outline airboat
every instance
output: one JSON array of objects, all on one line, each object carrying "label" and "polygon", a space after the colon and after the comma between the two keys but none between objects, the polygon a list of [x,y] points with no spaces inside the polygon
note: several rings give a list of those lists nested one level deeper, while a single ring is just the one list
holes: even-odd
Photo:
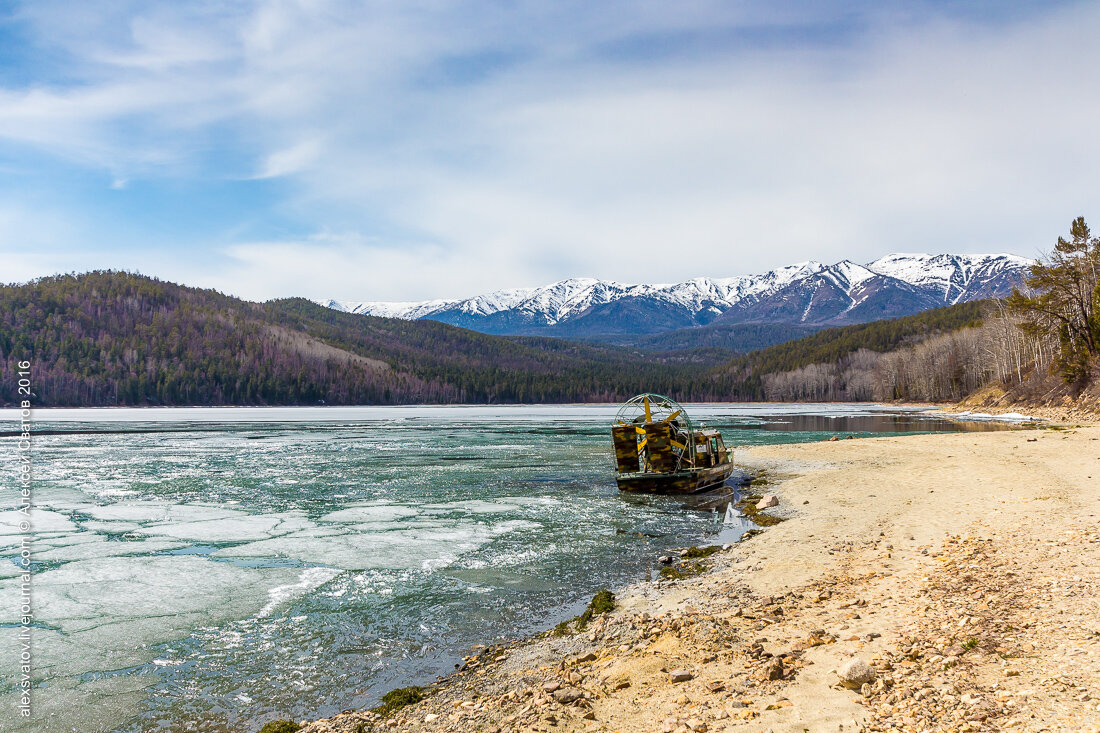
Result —
[{"label": "airboat", "polygon": [[617,466],[617,483],[621,491],[646,493],[677,494],[695,493],[722,484],[734,472],[733,449],[727,449],[718,431],[703,429],[694,425],[681,405],[665,396],[647,393],[635,397],[626,402],[618,412],[612,427]]}]

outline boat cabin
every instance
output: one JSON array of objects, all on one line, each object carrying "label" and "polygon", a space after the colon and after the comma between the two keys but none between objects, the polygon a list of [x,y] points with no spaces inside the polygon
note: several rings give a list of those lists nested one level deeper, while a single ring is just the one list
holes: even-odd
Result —
[{"label": "boat cabin", "polygon": [[702,430],[695,434],[696,447],[694,465],[708,467],[728,462],[730,459],[722,437],[717,430]]}]

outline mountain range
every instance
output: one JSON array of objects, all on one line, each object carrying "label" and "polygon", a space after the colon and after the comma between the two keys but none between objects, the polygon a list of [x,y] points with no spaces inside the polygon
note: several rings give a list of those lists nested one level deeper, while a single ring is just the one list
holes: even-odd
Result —
[{"label": "mountain range", "polygon": [[319,301],[328,308],[351,313],[409,320],[434,320],[489,334],[543,336],[639,344],[643,339],[676,331],[676,338],[692,345],[713,344],[713,334],[729,335],[759,324],[783,325],[792,336],[823,327],[861,323],[914,314],[928,309],[1006,295],[1022,283],[1033,261],[1016,255],[891,254],[864,265],[845,260],[829,266],[813,260],[754,275],[714,279],[702,277],[675,284],[626,284],[589,278],[573,278],[537,288],[503,290],[462,300],[435,300],[415,302]]},{"label": "mountain range", "polygon": [[[689,401],[762,399],[766,395],[763,378],[817,363],[827,370],[855,351],[885,352],[922,338],[977,324],[981,320],[984,302],[966,302],[901,318],[802,333],[808,326],[712,323],[696,329],[655,335],[641,348],[544,337],[488,335],[428,319],[379,318],[340,312],[300,297],[252,303],[213,291],[179,285],[131,273],[101,271],[41,278],[21,285],[0,285],[0,358],[34,363],[33,401],[39,407],[123,405],[347,405],[368,404],[617,402],[647,390]],[[20,400],[14,380],[0,380],[0,406],[11,406]],[[738,357],[750,341],[790,342]],[[681,342],[685,333],[708,335],[706,347]]]}]

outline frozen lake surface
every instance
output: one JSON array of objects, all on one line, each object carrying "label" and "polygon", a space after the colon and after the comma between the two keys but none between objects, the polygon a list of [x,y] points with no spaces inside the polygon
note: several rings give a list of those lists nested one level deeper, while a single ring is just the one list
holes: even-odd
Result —
[{"label": "frozen lake surface", "polygon": [[[314,717],[372,704],[386,690],[446,673],[471,645],[538,631],[578,611],[598,588],[630,583],[653,571],[654,558],[669,547],[729,540],[745,527],[723,522],[723,512],[690,510],[671,497],[621,497],[615,487],[608,425],[619,406],[568,406],[301,408],[191,408],[36,410],[34,550],[36,722],[4,731],[252,731],[269,719]],[[690,405],[693,419],[721,429],[730,446],[820,440],[836,435],[969,429],[960,423],[875,405]],[[18,517],[14,501],[0,510],[0,596],[17,598]],[[14,602],[1,607],[0,659],[15,659]],[[14,711],[13,675],[5,674],[0,704]],[[13,441],[15,411],[0,411],[0,429]],[[5,451],[3,471],[15,475],[14,451]]]}]

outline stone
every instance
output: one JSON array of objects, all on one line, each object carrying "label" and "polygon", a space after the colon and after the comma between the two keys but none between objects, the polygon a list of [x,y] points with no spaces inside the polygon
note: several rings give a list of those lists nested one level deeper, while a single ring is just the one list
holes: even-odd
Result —
[{"label": "stone", "polygon": [[670,681],[674,683],[684,682],[693,679],[693,674],[686,670],[678,669],[680,670],[672,670],[669,674]]},{"label": "stone", "polygon": [[425,715],[424,720],[425,723],[430,723],[436,720],[440,717],[438,714],[432,713],[428,713],[430,714]]},{"label": "stone", "polygon": [[543,685],[544,692],[552,693],[557,690],[561,687],[561,682],[557,680],[551,680]]},{"label": "stone", "polygon": [[658,557],[658,563],[666,565],[673,563],[673,557],[667,555],[663,555]]},{"label": "stone", "polygon": [[707,729],[707,726],[705,722],[696,718],[689,718],[686,723],[687,727],[692,731],[696,733],[706,733]]},{"label": "stone", "polygon": [[758,679],[769,681],[779,680],[783,678],[785,671],[783,665],[782,660],[778,658],[772,658],[760,668],[756,675]]},{"label": "stone", "polygon": [[877,675],[874,669],[861,659],[856,656],[845,663],[837,670],[837,674],[846,684],[858,687],[865,683],[869,683],[874,681]]},{"label": "stone", "polygon": [[761,510],[772,507],[778,506],[779,502],[777,497],[773,494],[765,494],[756,505],[756,510]]},{"label": "stone", "polygon": [[565,705],[573,703],[582,698],[584,693],[578,689],[570,687],[564,687],[552,693],[553,698],[559,703]]}]

